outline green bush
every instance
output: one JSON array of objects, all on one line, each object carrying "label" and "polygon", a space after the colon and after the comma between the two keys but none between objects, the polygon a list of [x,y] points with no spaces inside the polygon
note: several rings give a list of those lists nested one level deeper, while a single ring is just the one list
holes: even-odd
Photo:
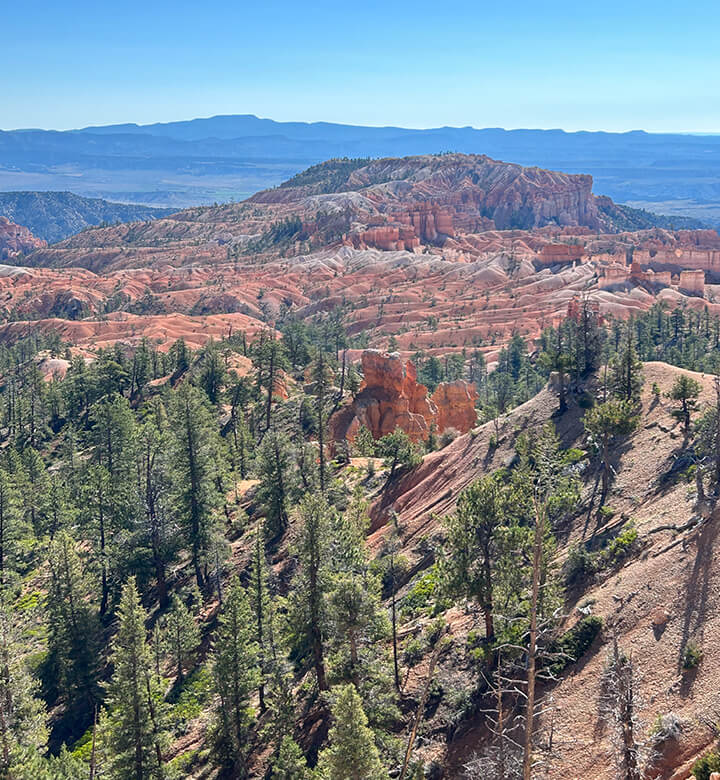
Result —
[{"label": "green bush", "polygon": [[565,464],[570,465],[577,463],[586,457],[587,452],[579,448],[568,448],[563,454],[563,460]]},{"label": "green bush", "polygon": [[564,634],[549,648],[553,654],[557,654],[557,658],[549,665],[549,671],[555,676],[559,675],[565,668],[576,662],[589,650],[602,628],[602,619],[596,616],[586,616]]},{"label": "green bush", "polygon": [[610,507],[606,506],[601,506],[598,511],[597,514],[600,519],[606,522],[610,520],[615,515],[615,510]]},{"label": "green bush", "polygon": [[629,522],[623,529],[620,534],[611,541],[607,547],[601,554],[605,566],[613,566],[619,563],[628,557],[633,551],[636,546],[638,538],[638,533],[633,523]]},{"label": "green bush", "polygon": [[434,565],[414,582],[403,599],[401,608],[404,613],[414,615],[419,612],[424,611],[434,616],[450,606],[450,602],[442,596],[440,585],[440,576],[437,566]]},{"label": "green bush", "polygon": [[588,409],[592,408],[595,404],[595,400],[593,396],[587,392],[583,392],[578,398],[578,405],[583,409]]},{"label": "green bush", "polygon": [[713,751],[700,758],[694,763],[691,771],[696,780],[709,780],[711,774],[720,770],[720,753]]},{"label": "green bush", "polygon": [[703,660],[703,652],[699,646],[692,640],[689,640],[685,646],[683,654],[683,669],[688,670],[697,668]]},{"label": "green bush", "polygon": [[421,640],[417,638],[411,638],[406,643],[403,649],[403,661],[407,666],[412,667],[418,664],[423,658],[425,651],[425,646]]},{"label": "green bush", "polygon": [[575,544],[570,548],[566,562],[564,566],[564,577],[566,586],[571,586],[582,581],[587,577],[595,573],[598,568],[598,555],[590,552],[584,545]]},{"label": "green bush", "polygon": [[616,537],[609,542],[605,548],[597,552],[591,552],[583,545],[575,545],[570,548],[566,562],[563,568],[566,586],[570,586],[583,581],[587,577],[604,569],[610,569],[620,564],[638,548],[638,532],[631,520]]},{"label": "green bush", "polygon": [[428,647],[434,647],[445,632],[447,628],[447,625],[444,617],[437,617],[428,625],[425,631]]}]

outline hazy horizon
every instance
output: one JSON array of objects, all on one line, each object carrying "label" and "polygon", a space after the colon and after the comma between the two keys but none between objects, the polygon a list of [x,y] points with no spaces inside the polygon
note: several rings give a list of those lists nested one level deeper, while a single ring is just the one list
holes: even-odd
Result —
[{"label": "hazy horizon", "polygon": [[583,130],[717,133],[720,129],[720,102],[716,99],[720,52],[706,41],[720,19],[719,4],[701,0],[682,8],[645,0],[632,3],[608,0],[600,7],[561,0],[547,7],[523,0],[511,6],[481,5],[465,0],[443,6],[428,0],[403,0],[390,4],[371,0],[360,9],[321,0],[309,6],[278,0],[254,5],[220,2],[201,7],[183,2],[126,0],[121,10],[84,0],[64,4],[37,0],[31,25],[23,4],[8,4],[3,13],[3,43],[0,58],[4,79],[0,126],[12,128],[69,128],[134,121],[142,124],[238,112],[238,105],[280,121],[325,121],[370,126],[418,127],[457,126]]},{"label": "hazy horizon", "polygon": [[230,113],[217,113],[200,116],[192,116],[142,120],[134,119],[122,119],[106,122],[93,122],[61,127],[35,126],[0,127],[0,131],[6,132],[27,131],[65,132],[117,125],[131,125],[139,127],[205,120],[221,117],[229,117],[252,116],[262,120],[268,120],[280,123],[325,124],[374,128],[394,128],[406,130],[460,129],[518,131],[526,130],[557,131],[569,134],[580,133],[599,133],[616,134],[645,133],[653,135],[682,135],[705,136],[720,135],[720,130],[714,131],[687,129],[650,130],[640,127],[630,127],[626,129],[589,128],[585,127],[571,129],[558,126],[514,126],[458,124],[451,124],[440,122],[419,126],[391,123],[371,124],[322,118],[316,119],[300,119],[293,117],[279,119],[274,116],[266,116],[246,111],[237,111]]}]

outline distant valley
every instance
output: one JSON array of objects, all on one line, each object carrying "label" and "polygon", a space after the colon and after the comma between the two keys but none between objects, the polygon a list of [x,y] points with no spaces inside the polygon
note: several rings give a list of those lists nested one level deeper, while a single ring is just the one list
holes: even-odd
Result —
[{"label": "distant valley", "polygon": [[21,192],[0,192],[0,216],[27,228],[37,237],[49,243],[55,243],[92,226],[109,225],[126,222],[147,220],[169,215],[174,209],[109,202],[101,199],[81,197],[70,192],[42,192],[25,191]]}]

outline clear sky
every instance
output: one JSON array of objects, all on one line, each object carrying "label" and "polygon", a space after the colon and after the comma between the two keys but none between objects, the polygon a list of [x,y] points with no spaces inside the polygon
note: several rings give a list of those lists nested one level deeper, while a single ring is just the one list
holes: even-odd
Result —
[{"label": "clear sky", "polygon": [[0,12],[0,128],[37,127],[58,129],[128,121],[143,123],[234,113],[251,113],[278,120],[331,121],[359,124],[425,127],[444,125],[581,129],[720,132],[720,2],[707,0],[676,2],[637,0],[545,0],[486,3],[482,0],[411,1],[277,0],[205,0],[115,0],[4,0]]}]

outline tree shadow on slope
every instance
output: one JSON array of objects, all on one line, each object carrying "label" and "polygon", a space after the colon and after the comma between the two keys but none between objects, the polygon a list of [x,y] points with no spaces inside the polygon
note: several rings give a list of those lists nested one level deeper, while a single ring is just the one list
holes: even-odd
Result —
[{"label": "tree shadow on slope", "polygon": [[678,649],[678,669],[683,670],[685,649],[695,632],[703,629],[707,617],[708,603],[710,592],[710,580],[714,556],[714,549],[718,534],[718,523],[717,519],[712,519],[700,527],[695,540],[697,546],[695,560],[685,587],[685,607],[680,645]]}]

